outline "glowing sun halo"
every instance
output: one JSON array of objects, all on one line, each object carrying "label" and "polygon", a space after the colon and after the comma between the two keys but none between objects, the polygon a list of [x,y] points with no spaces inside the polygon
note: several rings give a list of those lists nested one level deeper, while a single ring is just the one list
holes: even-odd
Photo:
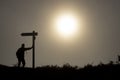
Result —
[{"label": "glowing sun halo", "polygon": [[66,37],[71,36],[76,33],[77,27],[77,22],[76,18],[72,15],[66,14],[59,16],[56,21],[56,24],[57,30],[59,33],[61,35]]}]

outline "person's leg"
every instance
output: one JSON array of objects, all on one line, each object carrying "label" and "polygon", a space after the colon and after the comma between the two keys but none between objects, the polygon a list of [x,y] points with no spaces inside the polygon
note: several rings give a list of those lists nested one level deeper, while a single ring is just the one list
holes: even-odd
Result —
[{"label": "person's leg", "polygon": [[22,59],[22,64],[23,66],[21,67],[25,67],[25,61],[26,60]]},{"label": "person's leg", "polygon": [[22,60],[18,59],[18,67],[20,67],[21,61]]}]

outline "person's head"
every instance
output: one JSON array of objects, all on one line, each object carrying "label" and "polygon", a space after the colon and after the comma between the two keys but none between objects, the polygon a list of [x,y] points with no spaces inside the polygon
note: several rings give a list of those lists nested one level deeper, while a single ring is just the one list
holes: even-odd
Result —
[{"label": "person's head", "polygon": [[25,46],[24,42],[21,46],[23,49]]}]

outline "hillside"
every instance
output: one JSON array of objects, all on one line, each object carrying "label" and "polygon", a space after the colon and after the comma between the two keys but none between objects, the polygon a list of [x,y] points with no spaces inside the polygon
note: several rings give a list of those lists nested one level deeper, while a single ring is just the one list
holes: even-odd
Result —
[{"label": "hillside", "polygon": [[9,80],[7,79],[14,80],[33,79],[40,79],[38,80],[42,79],[43,80],[48,79],[52,79],[56,80],[61,79],[61,80],[65,79],[70,80],[91,80],[89,79],[94,80],[114,80],[118,79],[119,80],[120,78],[119,76],[120,72],[120,65],[118,64],[105,64],[107,65],[101,64],[97,66],[93,66],[88,64],[89,65],[87,65],[83,68],[78,68],[77,66],[73,67],[69,65],[64,65],[63,67],[55,66],[48,66],[50,65],[46,66],[38,67],[34,69],[30,68],[24,68],[10,67],[2,65],[0,65],[0,78],[1,80],[4,79]]}]

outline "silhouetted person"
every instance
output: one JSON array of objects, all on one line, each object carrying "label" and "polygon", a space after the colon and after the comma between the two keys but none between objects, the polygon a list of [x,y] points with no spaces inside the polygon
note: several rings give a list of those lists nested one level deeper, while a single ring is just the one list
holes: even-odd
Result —
[{"label": "silhouetted person", "polygon": [[25,44],[22,44],[20,48],[17,50],[16,54],[18,61],[18,66],[19,68],[22,62],[22,67],[26,66],[25,65],[25,61],[24,56],[26,50],[28,50],[32,49],[32,47],[28,48],[25,48]]}]

